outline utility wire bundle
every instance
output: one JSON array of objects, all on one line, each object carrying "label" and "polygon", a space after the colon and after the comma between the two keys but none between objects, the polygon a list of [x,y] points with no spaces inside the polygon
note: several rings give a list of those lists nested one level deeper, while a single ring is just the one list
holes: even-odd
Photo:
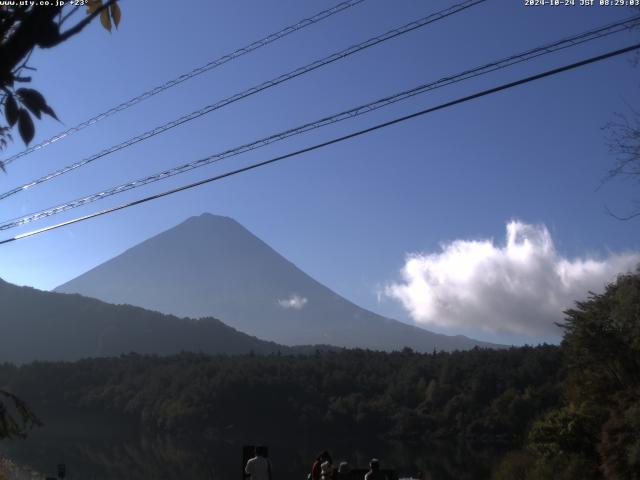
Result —
[{"label": "utility wire bundle", "polygon": [[20,158],[93,125],[104,119],[129,108],[164,91],[240,57],[323,20],[344,11],[365,1],[366,0],[348,0],[300,21],[279,31],[269,35],[254,42],[222,56],[179,76],[140,94],[114,107],[92,117],[74,126],[20,152],[3,161],[5,166]]},{"label": "utility wire bundle", "polygon": [[[640,24],[640,14],[632,17],[547,44],[403,91],[299,126],[166,170],[37,212],[0,223],[0,230],[6,230],[72,209],[133,189],[155,182],[304,133],[318,128],[362,115],[430,91],[479,76],[539,57],[627,30]],[[211,105],[205,107],[136,137],[0,195],[3,199],[85,165],[97,159],[222,107],[232,102],[279,84],[370,47],[391,39],[455,14],[487,0],[469,0],[397,28],[329,56]],[[189,189],[340,142],[438,110],[593,63],[640,48],[638,44],[544,72],[433,107],[290,153],[131,202],[0,241],[3,244],[116,211]],[[324,13],[326,17],[363,1],[356,0],[340,4],[311,18],[315,18]],[[106,112],[116,113],[126,102]],[[342,9],[333,11],[342,5]],[[80,125],[89,125],[88,121]]]},{"label": "utility wire bundle", "polygon": [[191,121],[243,99],[320,68],[359,52],[447,17],[486,0],[469,0],[463,3],[427,16],[345,49],[310,63],[272,79],[223,99],[166,123],[88,157],[44,176],[29,183],[0,194],[0,200],[84,166],[94,161],[160,134],[183,124]]}]

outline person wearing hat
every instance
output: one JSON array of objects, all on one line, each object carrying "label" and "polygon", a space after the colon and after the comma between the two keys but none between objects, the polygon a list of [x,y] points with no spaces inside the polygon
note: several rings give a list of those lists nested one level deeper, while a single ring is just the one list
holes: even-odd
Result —
[{"label": "person wearing hat", "polygon": [[369,464],[370,469],[365,475],[364,480],[389,480],[384,472],[380,471],[380,466],[378,458],[372,458]]}]

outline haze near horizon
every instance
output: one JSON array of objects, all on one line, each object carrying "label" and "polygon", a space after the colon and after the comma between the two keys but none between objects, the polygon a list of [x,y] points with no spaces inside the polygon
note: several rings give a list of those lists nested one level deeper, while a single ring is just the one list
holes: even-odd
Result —
[{"label": "haze near horizon", "polygon": [[242,332],[285,345],[305,345],[324,344],[342,347],[355,347],[391,351],[408,347],[420,352],[463,350],[476,346],[485,347],[494,346],[464,337],[439,335],[378,315],[355,305],[316,281],[279,254],[233,219],[207,213],[186,220],[178,225],[133,247],[120,255],[56,288],[55,292],[80,294],[114,304],[128,304],[179,316],[192,318],[215,317]]}]

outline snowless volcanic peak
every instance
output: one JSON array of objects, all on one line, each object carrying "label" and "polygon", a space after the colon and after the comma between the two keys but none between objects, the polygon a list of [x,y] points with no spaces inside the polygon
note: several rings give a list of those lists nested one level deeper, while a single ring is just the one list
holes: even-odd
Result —
[{"label": "snowless volcanic peak", "polygon": [[57,288],[57,292],[78,293],[111,303],[135,305],[165,313],[195,318],[214,317],[239,330],[260,338],[290,345],[307,344],[329,344],[339,346],[392,350],[407,347],[420,351],[466,349],[475,346],[492,346],[461,336],[445,336],[384,317],[359,307],[316,281],[231,218],[206,213],[190,219],[133,247],[121,254]]}]

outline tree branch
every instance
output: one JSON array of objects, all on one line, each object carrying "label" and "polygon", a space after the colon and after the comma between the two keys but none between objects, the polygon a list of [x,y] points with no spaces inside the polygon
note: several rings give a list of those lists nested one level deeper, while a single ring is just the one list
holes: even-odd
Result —
[{"label": "tree branch", "polygon": [[60,26],[64,24],[64,22],[68,19],[77,11],[82,7],[78,6],[74,6],[69,12],[63,16],[59,22],[59,24]]},{"label": "tree branch", "polygon": [[53,6],[45,8],[35,8],[27,14],[16,29],[5,43],[0,46],[0,83],[5,84],[10,82],[12,71],[45,36],[50,37],[58,34],[54,18],[62,7]]},{"label": "tree branch", "polygon": [[109,0],[95,11],[71,28],[60,35],[57,42],[50,46],[55,46],[62,42],[79,33],[94,19],[101,14],[104,10],[108,8],[113,4],[117,2],[117,0]]},{"label": "tree branch", "polygon": [[0,438],[24,437],[27,429],[42,425],[42,423],[30,409],[25,402],[12,393],[5,390],[0,390],[0,397],[8,398],[13,404],[15,411],[19,420],[16,419],[5,405],[0,400]]},{"label": "tree branch", "polygon": [[635,213],[630,214],[626,216],[622,216],[618,215],[613,212],[605,205],[605,209],[608,214],[614,218],[618,220],[625,221],[627,221],[637,217],[640,217],[640,211],[636,211]]}]

